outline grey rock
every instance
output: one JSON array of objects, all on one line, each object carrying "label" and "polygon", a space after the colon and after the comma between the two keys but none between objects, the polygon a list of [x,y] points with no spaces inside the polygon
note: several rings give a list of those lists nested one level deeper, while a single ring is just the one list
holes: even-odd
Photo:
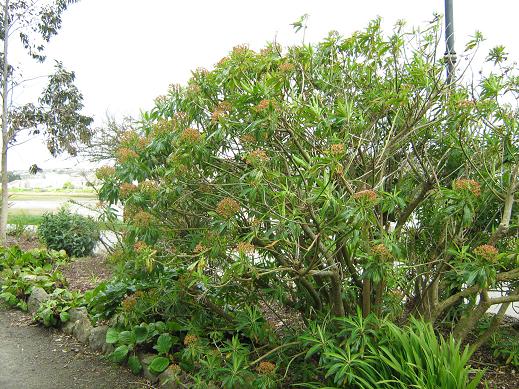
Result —
[{"label": "grey rock", "polygon": [[150,372],[149,367],[149,366],[152,361],[156,356],[157,355],[144,353],[139,353],[138,356],[139,359],[143,368],[143,376],[147,379],[152,383],[154,383],[158,382],[159,378],[158,376]]},{"label": "grey rock", "polygon": [[73,323],[81,319],[86,318],[88,319],[88,313],[85,307],[80,307],[76,308],[72,308],[68,311],[70,316],[69,317],[69,321]]},{"label": "grey rock", "polygon": [[106,335],[108,328],[107,326],[98,326],[100,327],[95,327],[91,330],[88,341],[90,349],[94,351],[102,351],[106,343]]},{"label": "grey rock", "polygon": [[62,330],[68,335],[72,335],[76,322],[73,322],[69,320],[62,326]]},{"label": "grey rock", "polygon": [[93,327],[88,317],[84,317],[76,321],[73,330],[73,334],[76,338],[78,340],[82,343],[87,343],[89,339]]},{"label": "grey rock", "polygon": [[43,288],[39,287],[33,287],[32,292],[28,299],[28,309],[31,314],[34,314],[39,308],[41,303],[45,302],[45,301],[49,300],[49,296],[45,290]]},{"label": "grey rock", "polygon": [[179,367],[176,365],[170,365],[166,370],[159,375],[159,388],[164,389],[179,389],[183,387],[182,384],[183,381],[182,378],[184,374],[179,371]]},{"label": "grey rock", "polygon": [[88,316],[88,313],[85,307],[80,307],[78,308],[72,308],[68,311],[69,313],[69,321],[64,329],[65,332],[74,335],[79,341],[83,343],[87,343],[89,339],[91,331],[93,327]]},{"label": "grey rock", "polygon": [[103,345],[102,352],[103,354],[107,355],[112,353],[115,349],[115,348],[112,344],[106,343]]}]

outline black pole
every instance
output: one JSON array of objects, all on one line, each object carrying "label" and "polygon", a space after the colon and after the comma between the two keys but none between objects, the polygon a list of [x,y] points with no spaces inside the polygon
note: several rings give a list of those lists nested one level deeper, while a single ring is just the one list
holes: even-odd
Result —
[{"label": "black pole", "polygon": [[453,81],[455,69],[454,66],[456,62],[456,53],[454,47],[454,32],[453,9],[453,0],[445,0],[445,19],[446,49],[445,56],[447,67],[447,82],[449,85]]}]

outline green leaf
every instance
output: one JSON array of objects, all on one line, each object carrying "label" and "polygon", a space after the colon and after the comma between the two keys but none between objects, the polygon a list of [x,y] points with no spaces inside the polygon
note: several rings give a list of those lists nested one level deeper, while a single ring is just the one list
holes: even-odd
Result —
[{"label": "green leaf", "polygon": [[172,346],[173,342],[172,336],[170,334],[164,333],[166,334],[161,334],[157,340],[157,344],[153,348],[158,351],[159,354],[167,354]]},{"label": "green leaf", "polygon": [[118,341],[123,344],[128,345],[135,344],[136,342],[136,337],[133,331],[123,331],[117,336],[119,337]]},{"label": "green leaf", "polygon": [[70,315],[68,311],[61,311],[60,314],[60,319],[62,323],[69,321],[70,317]]},{"label": "green leaf", "polygon": [[129,351],[129,349],[127,345],[121,345],[115,349],[111,355],[111,359],[116,363],[120,363],[124,361]]},{"label": "green leaf", "polygon": [[119,333],[116,329],[112,328],[109,328],[106,334],[106,343],[113,344],[117,343],[117,342],[119,339]]},{"label": "green leaf", "polygon": [[141,372],[142,368],[142,366],[139,360],[136,356],[133,355],[128,358],[128,365],[133,374],[137,375]]},{"label": "green leaf", "polygon": [[150,371],[154,374],[159,374],[163,372],[168,367],[170,362],[168,358],[159,356],[155,358],[152,361],[149,366]]},{"label": "green leaf", "polygon": [[148,330],[146,327],[142,326],[138,326],[133,328],[133,332],[135,336],[136,343],[140,343],[138,344],[145,342],[148,338]]}]

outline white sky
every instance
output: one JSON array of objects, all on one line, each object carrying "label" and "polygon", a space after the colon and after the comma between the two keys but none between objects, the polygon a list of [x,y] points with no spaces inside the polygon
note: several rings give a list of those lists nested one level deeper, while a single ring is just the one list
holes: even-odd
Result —
[{"label": "white sky", "polygon": [[[309,14],[307,41],[315,42],[326,36],[331,29],[346,35],[365,27],[369,20],[381,15],[385,27],[389,29],[397,19],[406,19],[409,26],[420,25],[432,19],[433,11],[443,14],[444,0],[341,0],[263,0],[254,2],[243,0],[198,0],[184,1],[162,0],[84,0],[70,7],[63,16],[63,28],[47,47],[48,65],[55,59],[63,61],[66,68],[76,72],[78,86],[84,96],[85,113],[94,116],[97,125],[102,124],[108,113],[118,118],[128,115],[137,117],[140,111],[152,108],[154,98],[166,92],[169,84],[185,82],[190,76],[190,71],[199,67],[210,68],[234,46],[245,43],[253,49],[259,49],[268,41],[276,40],[284,46],[300,42],[301,34],[295,34],[290,24],[304,14]],[[519,0],[454,0],[454,21],[457,52],[462,52],[466,42],[476,30],[481,30],[486,38],[486,49],[501,43],[506,46],[511,58],[519,58],[518,20]],[[76,166],[79,161],[65,158],[52,159],[39,138],[11,149],[9,153],[9,170],[27,169],[33,162],[44,168]],[[17,99],[26,100],[40,92],[42,84],[17,91]],[[45,69],[30,65],[31,76],[45,73]]]}]

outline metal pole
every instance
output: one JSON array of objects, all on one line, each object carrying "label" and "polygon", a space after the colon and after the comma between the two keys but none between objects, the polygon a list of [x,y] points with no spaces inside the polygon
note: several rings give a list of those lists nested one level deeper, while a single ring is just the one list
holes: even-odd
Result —
[{"label": "metal pole", "polygon": [[456,62],[456,53],[454,47],[454,32],[453,9],[453,0],[445,0],[445,19],[446,49],[445,56],[447,67],[447,83],[451,84],[454,78],[455,74],[454,75],[455,70],[454,66]]}]

